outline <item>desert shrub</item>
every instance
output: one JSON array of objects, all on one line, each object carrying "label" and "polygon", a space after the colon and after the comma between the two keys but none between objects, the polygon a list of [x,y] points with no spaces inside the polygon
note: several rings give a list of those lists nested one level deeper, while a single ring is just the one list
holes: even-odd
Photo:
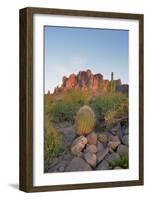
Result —
[{"label": "desert shrub", "polygon": [[53,103],[50,110],[50,114],[52,117],[52,121],[57,122],[62,122],[66,121],[73,122],[74,120],[74,118],[79,107],[76,103],[71,103],[64,101],[65,102],[61,101],[57,101]]},{"label": "desert shrub", "polygon": [[113,169],[116,167],[120,167],[124,169],[127,169],[129,165],[128,156],[121,156],[120,159],[114,161],[110,163],[110,168]]},{"label": "desert shrub", "polygon": [[83,91],[73,89],[64,93],[60,94],[60,98],[59,96],[51,96],[45,95],[44,102],[45,107],[44,109],[46,114],[50,115],[51,120],[56,123],[61,122],[67,121],[70,122],[74,122],[75,118],[75,116],[80,107],[84,106],[85,105],[89,105],[94,111],[96,116],[97,122],[101,119],[104,118],[108,123],[114,120],[119,114],[122,115],[126,115],[124,114],[128,112],[128,97],[120,93],[114,93],[102,94],[96,97],[97,98],[92,98],[89,92],[90,91],[81,92]]},{"label": "desert shrub", "polygon": [[95,127],[96,123],[95,115],[94,111],[88,106],[86,105],[82,107],[81,107],[76,116],[75,123],[75,128],[78,135],[86,135],[91,132],[92,132]]},{"label": "desert shrub", "polygon": [[52,105],[54,101],[54,97],[53,96],[49,96],[47,93],[45,96],[44,94],[44,108],[45,114],[48,114],[49,113],[51,109],[51,105]]},{"label": "desert shrub", "polygon": [[116,94],[111,94],[103,95],[98,97],[94,100],[90,102],[90,106],[92,107],[95,112],[97,120],[99,120],[99,119],[103,114],[106,118],[107,113],[111,113],[116,110],[121,111],[121,113],[120,111],[121,115],[124,108],[125,113],[128,108],[127,107],[127,99],[128,99],[125,95],[121,94],[118,94],[114,93]]},{"label": "desert shrub", "polygon": [[60,122],[69,121],[73,122],[77,111],[79,108],[87,102],[88,97],[87,93],[84,93],[83,95],[82,91],[78,90],[71,90],[57,96],[47,95],[49,94],[44,95],[44,109],[45,115],[49,115],[52,121],[57,123]]},{"label": "desert shrub", "polygon": [[105,119],[106,125],[108,128],[117,122],[118,119],[124,116],[128,116],[128,99],[127,97],[124,99],[112,109],[108,110],[105,114]]},{"label": "desert shrub", "polygon": [[[46,105],[45,110],[47,110],[49,113],[53,121],[58,123],[59,122],[69,121],[67,122],[74,122],[76,113],[77,113],[78,109],[86,103],[88,102],[88,94],[85,92],[84,94],[82,91],[78,90],[70,90],[65,93],[64,92],[60,98],[60,100],[54,99],[52,103],[49,103]],[[47,101],[49,102],[49,100]]]},{"label": "desert shrub", "polygon": [[44,126],[45,128],[44,132],[45,130],[44,137],[44,162],[45,170],[47,169],[49,162],[51,162],[52,159],[57,156],[58,153],[60,148],[61,139],[61,135],[59,135],[59,134],[53,126],[49,119],[46,116],[45,118],[45,122]]},{"label": "desert shrub", "polygon": [[89,97],[88,91],[82,92],[81,90],[75,89],[73,89],[68,91],[64,94],[63,99],[64,101],[68,103],[72,103],[82,105],[84,105],[88,103],[88,95]]}]

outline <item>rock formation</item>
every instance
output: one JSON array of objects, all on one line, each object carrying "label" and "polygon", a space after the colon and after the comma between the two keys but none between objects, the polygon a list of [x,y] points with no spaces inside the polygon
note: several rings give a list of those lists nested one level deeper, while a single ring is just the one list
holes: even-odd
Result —
[{"label": "rock formation", "polygon": [[[83,91],[89,90],[93,92],[107,92],[110,88],[110,82],[111,84],[112,80],[108,80],[103,79],[103,75],[99,73],[95,74],[92,73],[91,70],[88,69],[87,71],[81,71],[76,75],[71,73],[69,77],[63,76],[61,87],[57,86],[54,90],[53,94],[57,94],[61,92],[65,92],[72,89],[79,89]],[[116,80],[113,80],[114,84],[115,84],[116,90],[117,92],[121,92],[127,94],[128,94],[128,85],[126,84],[122,84],[120,79]],[[112,72],[111,75],[112,76]],[[110,78],[112,79],[112,77]]]}]

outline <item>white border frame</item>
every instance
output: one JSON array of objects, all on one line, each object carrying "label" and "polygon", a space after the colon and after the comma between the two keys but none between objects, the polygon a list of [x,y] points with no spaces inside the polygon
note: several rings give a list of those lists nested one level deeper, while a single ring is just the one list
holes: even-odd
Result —
[{"label": "white border frame", "polygon": [[[34,117],[33,126],[33,186],[58,185],[71,184],[94,183],[120,181],[139,180],[139,20],[118,19],[85,17],[51,15],[47,15],[35,14],[33,17],[33,45],[34,43],[33,50],[33,64],[34,62],[33,68],[34,72],[33,77],[34,82],[33,83],[34,92],[33,97],[33,115]],[[57,26],[84,27],[91,28],[124,29],[129,30],[129,169],[123,170],[116,170],[112,171],[112,170],[99,171],[81,172],[51,173],[44,173],[44,167],[43,165],[44,161],[43,150],[44,143],[43,124],[43,90],[44,86],[43,75],[43,25]]]}]

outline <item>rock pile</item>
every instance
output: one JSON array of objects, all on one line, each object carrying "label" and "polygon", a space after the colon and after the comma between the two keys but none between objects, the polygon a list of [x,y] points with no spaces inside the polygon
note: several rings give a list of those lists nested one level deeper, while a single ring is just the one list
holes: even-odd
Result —
[{"label": "rock pile", "polygon": [[[122,166],[119,164],[122,158],[128,158],[128,128],[126,124],[121,127],[121,123],[117,124],[117,125],[107,132],[92,132],[85,136],[77,136],[75,131],[74,126],[66,127],[63,128],[63,143],[66,148],[59,154],[57,158],[56,157],[49,166],[47,172],[63,172],[80,171],[101,170],[118,169],[122,169]],[[66,141],[65,139],[66,136]]]}]

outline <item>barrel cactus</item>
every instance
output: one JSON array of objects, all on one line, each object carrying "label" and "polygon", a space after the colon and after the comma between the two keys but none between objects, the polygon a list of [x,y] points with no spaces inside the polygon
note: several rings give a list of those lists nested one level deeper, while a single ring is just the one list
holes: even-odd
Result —
[{"label": "barrel cactus", "polygon": [[75,128],[78,135],[86,135],[93,131],[94,127],[95,129],[96,122],[95,115],[94,111],[88,106],[86,105],[82,107],[81,107],[77,113],[75,120]]}]

